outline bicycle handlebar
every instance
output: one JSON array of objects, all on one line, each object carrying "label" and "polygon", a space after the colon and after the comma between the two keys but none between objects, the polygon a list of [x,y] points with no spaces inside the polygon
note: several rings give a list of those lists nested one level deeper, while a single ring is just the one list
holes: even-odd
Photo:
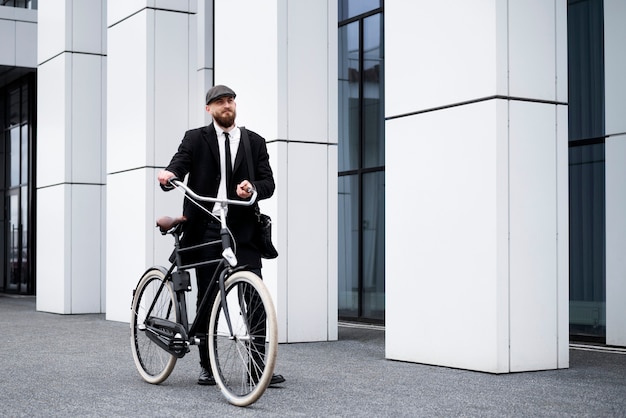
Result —
[{"label": "bicycle handlebar", "polygon": [[185,184],[176,178],[173,178],[167,181],[174,187],[179,187],[185,191],[189,196],[198,201],[218,203],[222,205],[232,205],[247,206],[251,206],[255,203],[257,196],[257,192],[254,188],[248,191],[252,193],[250,200],[244,201],[240,200],[222,199],[211,197],[198,195]]}]

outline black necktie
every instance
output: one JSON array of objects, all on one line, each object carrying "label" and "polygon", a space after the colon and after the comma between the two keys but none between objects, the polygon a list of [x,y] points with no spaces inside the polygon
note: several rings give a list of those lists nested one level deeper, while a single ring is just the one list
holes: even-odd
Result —
[{"label": "black necktie", "polygon": [[232,167],[231,152],[229,138],[229,134],[226,132],[224,132],[225,140],[225,151],[226,179],[226,183],[227,197],[230,193],[232,180]]}]

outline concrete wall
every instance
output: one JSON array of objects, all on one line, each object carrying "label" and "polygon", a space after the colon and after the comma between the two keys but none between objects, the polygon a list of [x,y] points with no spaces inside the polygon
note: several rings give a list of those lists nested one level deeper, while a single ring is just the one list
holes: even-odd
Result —
[{"label": "concrete wall", "polygon": [[566,5],[565,1],[404,2],[390,0],[385,3],[386,127],[386,354],[388,358],[498,373],[568,367],[568,301],[567,114]]},{"label": "concrete wall", "polygon": [[106,59],[106,38],[104,28],[104,14],[107,1],[75,2],[68,0],[52,0],[39,3],[38,46],[38,83],[37,180],[37,310],[59,313],[103,313],[105,302],[104,250],[105,236],[105,179],[104,175],[106,135],[105,121]]},{"label": "concrete wall", "polygon": [[182,199],[179,193],[163,193],[156,182],[157,172],[168,163],[185,131],[195,124],[196,48],[196,1],[150,1],[146,2],[109,2],[107,21],[109,48],[107,104],[108,110],[107,164],[106,168],[107,190],[107,320],[129,321],[132,292],[143,272],[153,264],[166,264],[173,247],[173,240],[162,236],[155,227],[156,218],[163,215],[175,216],[182,212]]}]

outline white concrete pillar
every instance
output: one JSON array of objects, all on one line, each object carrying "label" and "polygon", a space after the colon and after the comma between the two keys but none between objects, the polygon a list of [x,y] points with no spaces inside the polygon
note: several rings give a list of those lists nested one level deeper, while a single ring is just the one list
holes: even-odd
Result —
[{"label": "white concrete pillar", "polygon": [[385,2],[386,222],[386,358],[498,373],[568,367],[568,251],[567,78],[566,1],[525,0],[478,2],[455,0],[442,2],[389,0]]},{"label": "white concrete pillar", "polygon": [[605,126],[607,138],[605,142],[606,252],[606,344],[626,346],[626,259],[623,252],[626,245],[626,120],[623,113],[626,106],[626,83],[623,76],[626,72],[626,56],[623,51],[623,46],[626,41],[626,27],[623,23],[626,18],[626,2],[619,0],[604,0],[604,13],[605,43],[604,47],[605,61]]},{"label": "white concrete pillar", "polygon": [[38,91],[37,182],[37,310],[59,313],[103,313],[105,301],[104,260],[105,144],[105,131],[106,39],[104,27],[105,0],[85,2],[66,0],[51,0],[38,3]]},{"label": "white concrete pillar", "polygon": [[107,296],[106,315],[109,320],[129,321],[131,293],[145,269],[155,264],[166,264],[173,247],[172,237],[162,237],[155,227],[155,220],[162,215],[176,215],[182,213],[182,201],[180,193],[163,193],[156,182],[156,173],[169,162],[186,130],[195,125],[197,100],[196,89],[196,50],[197,46],[196,23],[196,2],[159,0],[149,2],[148,7],[132,2],[108,2],[108,37],[107,152]]},{"label": "white concrete pillar", "polygon": [[277,260],[264,261],[263,275],[273,294],[277,309],[280,342],[324,341],[337,339],[337,56],[337,2],[305,2],[293,0],[269,1],[245,0],[241,1],[215,0],[215,84],[227,84],[237,92],[238,123],[260,134],[266,139],[277,186],[274,198],[261,202],[261,209],[272,216],[274,237],[280,255]]}]

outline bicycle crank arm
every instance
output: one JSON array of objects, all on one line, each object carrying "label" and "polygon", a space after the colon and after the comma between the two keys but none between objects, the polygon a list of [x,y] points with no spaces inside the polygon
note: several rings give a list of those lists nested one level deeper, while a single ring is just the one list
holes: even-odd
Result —
[{"label": "bicycle crank arm", "polygon": [[189,343],[187,339],[187,334],[183,326],[177,323],[159,318],[149,317],[144,324],[147,337],[164,350],[180,358],[190,351],[189,347]]}]

